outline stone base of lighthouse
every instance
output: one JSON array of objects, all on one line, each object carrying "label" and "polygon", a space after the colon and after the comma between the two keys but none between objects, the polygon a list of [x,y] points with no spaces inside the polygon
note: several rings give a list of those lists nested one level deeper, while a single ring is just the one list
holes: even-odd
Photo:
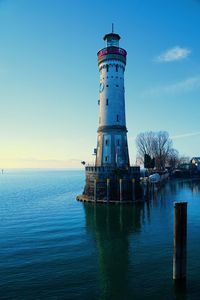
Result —
[{"label": "stone base of lighthouse", "polygon": [[88,166],[85,168],[86,176],[86,182],[84,190],[82,195],[77,196],[77,200],[82,201],[102,203],[132,203],[142,198],[142,193],[140,183],[140,167],[115,168],[106,166],[98,167],[92,167]]}]

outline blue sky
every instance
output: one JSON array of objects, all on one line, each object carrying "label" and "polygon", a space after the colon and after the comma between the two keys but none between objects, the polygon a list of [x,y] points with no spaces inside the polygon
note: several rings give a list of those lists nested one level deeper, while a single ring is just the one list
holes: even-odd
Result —
[{"label": "blue sky", "polygon": [[31,167],[40,168],[80,167],[80,160],[91,161],[95,158],[91,155],[96,145],[96,134],[98,123],[98,102],[99,79],[96,52],[104,46],[103,35],[111,31],[111,23],[115,23],[115,30],[121,37],[120,46],[128,51],[127,65],[125,77],[126,111],[131,161],[134,163],[136,154],[134,139],[138,133],[150,130],[167,130],[173,139],[174,145],[181,154],[192,156],[200,155],[200,41],[200,1],[194,0],[143,0],[121,1],[21,0],[0,0],[0,163],[0,167]]}]

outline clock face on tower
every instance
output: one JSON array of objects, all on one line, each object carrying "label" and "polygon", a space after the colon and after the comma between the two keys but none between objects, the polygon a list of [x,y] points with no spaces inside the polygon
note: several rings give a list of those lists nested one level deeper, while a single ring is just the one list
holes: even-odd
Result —
[{"label": "clock face on tower", "polygon": [[103,91],[104,87],[104,83],[100,83],[99,92],[101,93]]}]

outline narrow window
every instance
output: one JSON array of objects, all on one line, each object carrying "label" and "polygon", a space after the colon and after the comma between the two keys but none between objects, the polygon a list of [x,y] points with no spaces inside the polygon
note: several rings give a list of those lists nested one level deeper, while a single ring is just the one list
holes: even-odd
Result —
[{"label": "narrow window", "polygon": [[106,65],[106,69],[108,73],[109,70],[109,65]]},{"label": "narrow window", "polygon": [[119,87],[118,83],[117,85],[116,83],[116,87]]},{"label": "narrow window", "polygon": [[108,140],[106,138],[105,143],[107,146],[108,144]]},{"label": "narrow window", "polygon": [[119,115],[117,115],[117,122],[119,122]]},{"label": "narrow window", "polygon": [[108,107],[108,99],[106,99],[106,104]]},{"label": "narrow window", "polygon": [[109,87],[108,83],[106,86],[107,87]]},{"label": "narrow window", "polygon": [[117,143],[118,147],[120,144],[120,140],[118,138]]},{"label": "narrow window", "polygon": [[98,105],[100,105],[100,100],[98,100]]},{"label": "narrow window", "polygon": [[108,159],[108,156],[105,156],[105,160],[107,163]]},{"label": "narrow window", "polygon": [[116,65],[116,72],[118,72],[118,65]]}]

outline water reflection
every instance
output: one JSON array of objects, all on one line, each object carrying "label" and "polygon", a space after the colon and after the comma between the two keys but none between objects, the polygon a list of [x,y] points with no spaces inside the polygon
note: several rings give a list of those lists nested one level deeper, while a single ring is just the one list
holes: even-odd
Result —
[{"label": "water reflection", "polygon": [[[200,193],[200,184],[199,179],[195,180],[195,179],[191,180],[181,180],[171,181],[169,185],[167,185],[167,187],[171,194],[175,194],[179,191],[185,190],[189,190],[194,194]],[[165,193],[167,193],[166,187],[165,189]]]},{"label": "water reflection", "polygon": [[[193,272],[199,280],[198,266],[199,248],[199,208],[200,182],[188,180],[183,181],[178,180],[174,181],[170,181],[157,193],[156,197],[152,197],[149,201],[133,206],[127,205],[123,206],[119,205],[103,205],[83,204],[85,213],[86,229],[95,242],[95,256],[97,253],[98,265],[98,276],[97,287],[100,291],[101,295],[98,299],[106,300],[109,299],[142,299],[150,299],[149,294],[154,299],[160,299],[159,296],[162,289],[166,296],[164,299],[180,299],[184,300],[189,299],[191,293],[196,295],[199,290],[198,285],[194,282],[194,277],[189,277]],[[173,201],[184,201],[189,202],[188,219],[188,282],[181,285],[175,285],[172,279],[173,235]]]},{"label": "water reflection", "polygon": [[[129,256],[130,249],[129,240],[130,233],[139,234],[144,218],[144,203],[133,206],[122,206],[118,205],[114,206],[110,205],[98,205],[84,204],[84,206],[86,217],[86,228],[94,238],[97,247],[99,268],[100,289],[102,292],[101,299],[124,299],[128,298],[128,294],[129,288],[128,289]],[[148,218],[150,218],[150,208],[148,208]]]},{"label": "water reflection", "polygon": [[151,198],[150,205],[153,207],[161,207],[165,209],[166,210],[171,210],[171,206],[169,204],[173,203],[175,201],[190,201],[190,200],[194,195],[194,197],[200,194],[200,181],[198,180],[190,180],[186,179],[188,180],[178,180],[170,181],[155,194],[153,194]]}]

